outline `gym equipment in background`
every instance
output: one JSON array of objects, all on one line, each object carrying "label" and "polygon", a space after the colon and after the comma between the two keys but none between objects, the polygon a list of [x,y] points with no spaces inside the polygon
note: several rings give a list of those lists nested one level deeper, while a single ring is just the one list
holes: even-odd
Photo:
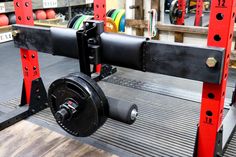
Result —
[{"label": "gym equipment in background", "polygon": [[112,18],[115,23],[117,28],[119,32],[125,32],[125,27],[126,23],[125,18],[125,10],[123,9],[112,9],[108,11],[106,15],[111,18]]},{"label": "gym equipment in background", "polygon": [[[80,29],[83,27],[84,21],[91,20],[95,19],[94,18],[93,16],[87,15],[79,14],[70,19],[68,23],[67,28]],[[112,18],[108,17],[106,18],[106,22],[105,31],[108,32],[117,33],[118,31],[117,27],[115,23]]]},{"label": "gym equipment in background", "polygon": [[39,20],[43,20],[47,19],[47,16],[45,11],[43,10],[38,10],[34,13],[36,14],[36,19]]},{"label": "gym equipment in background", "polygon": [[46,18],[49,19],[54,19],[56,17],[56,13],[53,9],[50,9],[46,10]]},{"label": "gym equipment in background", "polygon": [[0,14],[0,26],[7,26],[9,24],[9,20],[7,16],[4,14]]}]

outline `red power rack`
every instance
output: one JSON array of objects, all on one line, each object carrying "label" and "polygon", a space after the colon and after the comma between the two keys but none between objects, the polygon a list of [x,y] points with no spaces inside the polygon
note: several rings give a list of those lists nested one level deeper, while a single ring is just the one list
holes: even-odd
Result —
[{"label": "red power rack", "polygon": [[177,18],[177,23],[175,24],[180,25],[184,25],[185,18],[186,12],[186,0],[178,0],[178,10],[181,10],[182,14],[180,18]]},{"label": "red power rack", "polygon": [[[104,21],[104,28],[106,24],[106,0],[94,0],[94,19],[97,20]],[[101,72],[102,65],[100,64],[96,66],[96,72],[99,73]]]},{"label": "red power rack", "polygon": [[[28,105],[30,102],[31,89],[32,81],[36,79],[40,78],[40,73],[38,59],[38,55],[36,51],[21,49],[20,49],[22,65],[24,79],[24,83],[26,96],[26,101]],[[19,24],[28,25],[33,26],[34,24],[33,13],[32,8],[32,4],[31,0],[15,0],[14,3],[16,17],[16,23]]]},{"label": "red power rack", "polygon": [[[221,84],[214,84],[204,83],[203,86],[202,101],[201,105],[200,118],[194,153],[193,156],[202,157],[211,157],[220,155],[225,147],[234,129],[236,122],[235,116],[236,114],[236,109],[235,105],[230,106],[227,114],[223,121],[224,104],[228,74],[228,69],[230,58],[231,47],[233,35],[233,29],[236,11],[236,5],[235,0],[212,0],[208,38],[208,46],[213,46],[225,48],[224,70]],[[40,75],[37,52],[29,50],[21,49],[21,55],[24,78],[24,83],[23,87],[21,108],[16,111],[14,111],[3,118],[0,117],[0,130],[46,107],[45,105],[47,102],[46,92],[40,77]],[[32,4],[31,0],[14,0],[14,3],[16,14],[18,24],[33,25],[33,19]],[[106,0],[94,0],[94,11],[95,19],[105,21],[106,17]],[[179,9],[183,11],[182,17],[176,22],[180,25],[184,24],[185,10],[185,0],[179,0]]]},{"label": "red power rack", "polygon": [[[20,53],[21,57],[23,73],[24,78],[23,79],[23,83],[21,101],[20,107],[16,109],[9,113],[7,113],[2,116],[0,116],[0,130],[1,130],[23,119],[28,117],[33,114],[38,112],[47,107],[47,94],[44,86],[42,81],[40,77],[40,72],[38,60],[38,55],[36,51],[28,50],[24,49],[20,49]],[[13,3],[14,3],[16,18],[16,22],[17,24],[28,25],[32,26],[34,25],[32,5],[32,1],[30,0],[14,0]],[[17,32],[14,32],[15,35],[17,35]]]},{"label": "red power rack", "polygon": [[235,18],[236,6],[235,0],[212,0],[209,26],[208,39],[208,46],[212,46],[225,48],[224,70],[223,73],[221,85],[204,83],[203,86],[202,98],[200,115],[200,119],[197,138],[196,143],[196,147],[195,156],[202,157],[208,157],[219,156],[222,152],[226,145],[234,129],[235,124],[236,124],[235,120],[236,110],[235,105],[232,105],[229,110],[223,121],[224,105],[225,98],[226,92],[226,87],[228,76],[231,48],[232,43],[233,31]]},{"label": "red power rack", "polygon": [[203,8],[203,0],[197,0],[196,11],[196,13],[194,25],[197,26],[202,26],[202,22]]}]

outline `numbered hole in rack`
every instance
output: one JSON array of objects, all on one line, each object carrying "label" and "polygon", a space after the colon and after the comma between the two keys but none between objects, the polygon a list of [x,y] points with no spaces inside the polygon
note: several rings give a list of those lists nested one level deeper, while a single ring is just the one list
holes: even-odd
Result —
[{"label": "numbered hole in rack", "polygon": [[99,8],[99,5],[97,3],[96,8]]},{"label": "numbered hole in rack", "polygon": [[228,60],[230,56],[230,55],[228,53],[227,58]]},{"label": "numbered hole in rack", "polygon": [[224,75],[225,79],[226,79],[228,75],[226,74]]},{"label": "numbered hole in rack", "polygon": [[28,67],[25,67],[25,71],[28,71]]},{"label": "numbered hole in rack", "polygon": [[99,19],[99,15],[96,15],[96,18]]},{"label": "numbered hole in rack", "polygon": [[20,7],[20,6],[19,2],[16,2],[16,6],[19,7]]},{"label": "numbered hole in rack", "polygon": [[34,58],[35,58],[35,55],[33,53],[31,57]]},{"label": "numbered hole in rack", "polygon": [[27,7],[30,5],[29,2],[26,2],[25,5]]},{"label": "numbered hole in rack", "polygon": [[222,13],[218,13],[216,16],[217,20],[223,20],[224,16]]},{"label": "numbered hole in rack", "polygon": [[230,40],[232,37],[232,32],[230,35]]},{"label": "numbered hole in rack", "polygon": [[36,70],[38,68],[35,66],[34,65],[33,70]]},{"label": "numbered hole in rack", "polygon": [[206,115],[210,117],[214,115],[213,114],[212,111],[208,110],[207,112],[206,110]]},{"label": "numbered hole in rack", "polygon": [[21,20],[22,19],[21,16],[18,16],[18,20]]},{"label": "numbered hole in rack", "polygon": [[235,17],[235,13],[233,13],[233,19]]},{"label": "numbered hole in rack", "polygon": [[215,97],[216,96],[212,93],[208,93],[208,98],[210,99],[214,99]]},{"label": "numbered hole in rack", "polygon": [[221,40],[221,36],[218,34],[217,33],[214,37],[215,42],[216,41],[220,41]]},{"label": "numbered hole in rack", "polygon": [[31,17],[29,16],[27,16],[27,20],[31,20]]},{"label": "numbered hole in rack", "polygon": [[103,4],[103,8],[105,8],[105,4]]}]

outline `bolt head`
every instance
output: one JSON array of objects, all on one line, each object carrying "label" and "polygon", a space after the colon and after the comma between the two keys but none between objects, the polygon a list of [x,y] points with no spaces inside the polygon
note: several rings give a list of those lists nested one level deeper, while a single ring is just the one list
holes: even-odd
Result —
[{"label": "bolt head", "polygon": [[210,68],[214,68],[216,66],[217,62],[217,60],[213,57],[209,57],[206,62],[207,66]]},{"label": "bolt head", "polygon": [[12,36],[15,37],[21,32],[18,30],[13,30],[12,32]]}]

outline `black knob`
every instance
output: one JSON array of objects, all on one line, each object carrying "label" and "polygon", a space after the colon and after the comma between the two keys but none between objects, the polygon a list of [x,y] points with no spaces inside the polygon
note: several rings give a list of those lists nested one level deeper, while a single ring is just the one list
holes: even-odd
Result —
[{"label": "black knob", "polygon": [[60,109],[60,110],[56,112],[55,117],[57,121],[62,122],[63,122],[67,119],[68,119],[70,114],[69,113],[65,108],[64,108]]}]

